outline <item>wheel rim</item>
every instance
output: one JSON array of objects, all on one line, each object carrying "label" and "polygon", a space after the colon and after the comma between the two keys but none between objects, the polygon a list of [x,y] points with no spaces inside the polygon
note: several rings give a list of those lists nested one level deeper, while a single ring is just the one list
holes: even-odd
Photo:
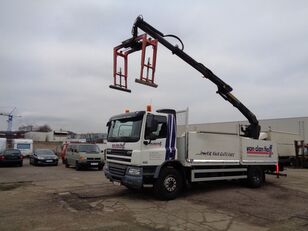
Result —
[{"label": "wheel rim", "polygon": [[254,182],[259,183],[261,182],[261,180],[259,176],[254,176],[253,179]]},{"label": "wheel rim", "polygon": [[253,176],[252,179],[255,183],[259,184],[261,181],[261,177],[259,173],[259,172],[256,171]]},{"label": "wheel rim", "polygon": [[176,187],[177,187],[177,183],[176,180],[173,176],[169,176],[167,177],[166,177],[164,181],[164,185],[165,189],[169,192],[171,192],[175,191]]}]

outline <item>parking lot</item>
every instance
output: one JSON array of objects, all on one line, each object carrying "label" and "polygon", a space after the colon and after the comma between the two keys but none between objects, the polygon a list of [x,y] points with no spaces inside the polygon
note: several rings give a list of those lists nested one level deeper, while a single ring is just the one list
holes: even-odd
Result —
[{"label": "parking lot", "polygon": [[249,189],[239,182],[220,182],[195,185],[176,200],[170,201],[160,201],[154,198],[150,189],[143,192],[132,192],[124,187],[111,184],[103,175],[103,171],[91,170],[76,171],[72,168],[66,168],[62,165],[49,167],[30,166],[26,158],[23,167],[0,167],[0,230],[231,230],[308,230],[308,169],[287,169],[288,177],[275,178],[275,176],[268,176],[266,185],[258,189]]}]

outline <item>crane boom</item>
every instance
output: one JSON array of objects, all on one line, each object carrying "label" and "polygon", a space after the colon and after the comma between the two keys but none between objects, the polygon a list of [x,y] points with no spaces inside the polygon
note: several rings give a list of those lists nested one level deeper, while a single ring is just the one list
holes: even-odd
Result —
[{"label": "crane boom", "polygon": [[[171,35],[165,35],[161,32],[143,20],[142,16],[138,16],[134,24],[132,29],[132,33],[133,37],[121,43],[123,47],[130,47],[133,51],[140,50],[140,46],[135,38],[138,36],[138,29],[140,29],[163,45],[168,49],[175,55],[191,66],[202,74],[206,78],[215,84],[218,88],[217,93],[224,99],[229,102],[241,112],[248,120],[250,124],[243,130],[244,136],[256,139],[260,138],[259,137],[260,131],[260,127],[259,122],[254,114],[242,103],[231,93],[232,87],[226,83],[212,72],[211,70],[206,67],[201,63],[198,62],[190,56],[177,46],[172,44],[164,38]],[[170,36],[178,38],[172,35]]]}]

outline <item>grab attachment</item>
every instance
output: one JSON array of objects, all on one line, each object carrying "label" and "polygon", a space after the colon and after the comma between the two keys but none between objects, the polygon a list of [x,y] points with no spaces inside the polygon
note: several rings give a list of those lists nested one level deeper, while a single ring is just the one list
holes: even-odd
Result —
[{"label": "grab attachment", "polygon": [[[128,87],[127,81],[128,77],[128,55],[134,52],[141,50],[141,63],[140,74],[139,78],[135,78],[135,82],[157,88],[158,85],[154,83],[155,70],[156,66],[157,47],[158,43],[157,40],[147,37],[147,34],[143,34],[138,36],[134,37],[122,42],[122,44],[114,48],[113,76],[114,80],[114,84],[109,86],[110,88],[127,92],[132,92]],[[149,57],[146,63],[146,50],[148,47],[152,47],[152,58]],[[119,67],[119,60],[122,59],[123,63],[122,67]]]}]

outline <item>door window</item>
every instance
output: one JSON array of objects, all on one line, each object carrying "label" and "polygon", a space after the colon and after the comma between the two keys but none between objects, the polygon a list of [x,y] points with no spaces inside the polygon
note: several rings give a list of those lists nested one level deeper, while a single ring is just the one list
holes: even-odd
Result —
[{"label": "door window", "polygon": [[[145,134],[145,139],[150,139],[154,137],[157,139],[166,138],[167,134],[167,120],[165,116],[161,116],[149,114],[147,117],[146,127]],[[153,127],[152,128],[150,124],[155,124],[155,130]],[[153,123],[153,120],[155,120],[155,123]]]}]

